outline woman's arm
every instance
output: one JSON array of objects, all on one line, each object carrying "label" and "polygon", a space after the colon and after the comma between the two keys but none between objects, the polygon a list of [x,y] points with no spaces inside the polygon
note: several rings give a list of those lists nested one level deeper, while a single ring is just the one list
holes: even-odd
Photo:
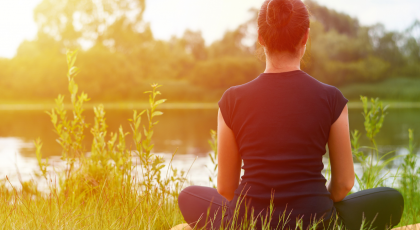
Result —
[{"label": "woman's arm", "polygon": [[330,128],[330,133],[328,142],[330,162],[331,162],[331,179],[327,187],[329,192],[331,193],[331,198],[334,202],[338,202],[344,199],[353,186],[355,177],[352,153],[351,148],[349,129],[348,114],[348,109],[346,104],[340,116]]},{"label": "woman's arm", "polygon": [[217,187],[217,192],[228,200],[232,200],[234,196],[234,192],[239,184],[241,168],[241,158],[238,149],[233,131],[227,126],[221,113],[219,108],[218,117],[218,166]]}]

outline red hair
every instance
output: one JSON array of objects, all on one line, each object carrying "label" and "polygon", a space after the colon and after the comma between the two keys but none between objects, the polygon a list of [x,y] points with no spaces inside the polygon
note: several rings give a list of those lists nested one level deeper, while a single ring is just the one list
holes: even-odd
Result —
[{"label": "red hair", "polygon": [[300,0],[266,0],[262,6],[258,16],[258,35],[262,38],[265,47],[269,53],[280,52],[286,51],[294,54],[298,45],[306,33],[310,25],[309,12],[304,3]]}]

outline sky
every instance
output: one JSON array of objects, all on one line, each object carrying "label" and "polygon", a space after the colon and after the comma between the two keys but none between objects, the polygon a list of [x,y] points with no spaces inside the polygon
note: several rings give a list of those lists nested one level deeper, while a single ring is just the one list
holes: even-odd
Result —
[{"label": "sky", "polygon": [[[240,24],[252,17],[248,10],[253,7],[259,8],[264,0],[146,0],[146,10],[144,19],[150,23],[155,38],[160,39],[169,39],[172,35],[181,36],[186,29],[198,30],[202,31],[203,36],[208,44],[221,38],[227,29],[233,30]],[[384,24],[388,30],[403,30],[413,23],[415,19],[420,20],[420,0],[317,0],[318,3],[358,18],[363,25],[371,25],[379,22]],[[42,0],[0,0],[0,57],[10,58],[14,56],[17,48],[23,40],[30,40],[35,38],[37,29],[33,17],[33,10]]]}]

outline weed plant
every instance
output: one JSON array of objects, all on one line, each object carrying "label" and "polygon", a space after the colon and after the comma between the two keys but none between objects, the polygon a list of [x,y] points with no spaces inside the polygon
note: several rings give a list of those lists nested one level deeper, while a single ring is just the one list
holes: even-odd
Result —
[{"label": "weed plant", "polygon": [[[75,65],[77,52],[67,52],[67,58],[70,101],[73,109],[69,111],[64,109],[65,96],[59,95],[55,101],[57,106],[48,112],[62,150],[61,158],[65,164],[64,169],[50,170],[48,160],[42,158],[42,143],[39,139],[35,141],[36,153],[39,169],[34,175],[46,181],[49,188],[47,192],[39,192],[35,181],[23,182],[21,190],[13,187],[7,177],[0,182],[0,229],[167,229],[184,222],[177,203],[179,193],[186,185],[186,173],[173,168],[170,160],[167,172],[163,171],[165,164],[163,159],[153,154],[153,141],[154,127],[158,124],[157,117],[164,114],[157,109],[166,100],[160,99],[159,84],[153,84],[151,90],[147,92],[149,100],[149,108],[142,111],[133,111],[133,116],[128,121],[132,130],[128,133],[121,127],[115,132],[109,132],[106,122],[106,113],[102,104],[94,108],[95,119],[93,126],[85,122],[83,104],[90,100],[87,94],[79,92],[75,79],[80,70]],[[361,134],[357,131],[352,132],[352,146],[354,155],[362,166],[362,175],[356,175],[360,190],[383,185],[387,177],[395,178],[397,187],[403,194],[407,204],[400,226],[419,222],[420,186],[420,170],[416,164],[417,158],[412,130],[410,131],[409,154],[405,156],[401,169],[401,175],[392,175],[384,169],[397,157],[385,157],[380,154],[374,138],[379,131],[384,120],[386,108],[377,100],[371,100],[370,107],[366,98],[362,97],[366,132],[372,146],[368,147],[359,147],[358,140]],[[266,213],[255,214],[251,209],[249,216],[240,217],[236,209],[231,223],[219,229],[253,229],[260,223],[263,229],[284,229],[286,222],[296,221],[297,229],[303,229],[301,220],[290,220],[288,213],[284,212],[276,226],[271,224],[274,207],[272,203]],[[210,154],[210,159],[215,165],[209,178],[214,187],[217,174],[217,134],[212,130],[210,144],[213,150]],[[82,144],[87,129],[93,137],[92,146],[89,150]],[[319,229],[321,222],[315,218],[309,229]],[[337,222],[333,221],[327,225],[332,225],[332,229],[344,229]],[[129,137],[133,138],[135,146],[127,146],[126,141]],[[213,229],[211,217],[207,214],[208,227]],[[245,200],[238,199],[238,208]]]},{"label": "weed plant", "polygon": [[409,129],[409,137],[408,154],[404,158],[400,180],[401,191],[404,197],[405,203],[405,213],[406,221],[410,223],[420,223],[420,167],[417,166],[417,156],[415,150],[414,138],[413,134],[413,130]]},{"label": "weed plant", "polygon": [[[67,164],[64,169],[53,172],[47,171],[48,159],[42,160],[42,142],[38,139],[35,143],[39,170],[35,175],[47,181],[50,190],[46,193],[42,193],[37,190],[35,182],[22,182],[22,189],[15,189],[7,179],[0,185],[0,226],[4,229],[161,229],[168,229],[172,226],[183,221],[182,216],[177,205],[177,199],[179,192],[185,181],[185,175],[169,166],[168,172],[162,172],[164,160],[152,153],[153,147],[152,139],[154,126],[158,124],[156,118],[163,114],[156,108],[166,100],[160,98],[159,85],[153,83],[151,91],[144,92],[149,95],[150,108],[141,112],[133,111],[133,117],[129,120],[131,127],[131,133],[125,132],[121,126],[117,132],[108,132],[107,127],[104,108],[101,104],[94,108],[95,117],[93,127],[85,122],[83,104],[90,100],[87,94],[78,92],[78,86],[75,81],[79,69],[74,65],[76,60],[77,52],[68,52],[67,57],[69,89],[72,111],[64,110],[64,95],[59,95],[55,101],[57,106],[48,112],[55,131],[58,137],[57,141],[62,147],[61,159]],[[93,138],[92,146],[89,152],[83,144],[85,132],[88,127]],[[135,148],[134,152],[126,146],[126,139],[130,134],[134,140]],[[142,123],[142,114],[147,116],[146,124]],[[11,190],[7,188],[6,183],[10,183]]]},{"label": "weed plant", "polygon": [[215,130],[211,130],[210,132],[211,138],[208,142],[212,150],[213,151],[209,153],[209,157],[211,161],[214,166],[213,168],[208,168],[210,173],[209,180],[209,181],[213,188],[216,188],[217,169],[218,167],[217,158],[218,154],[217,147],[217,133]]},{"label": "weed plant", "polygon": [[389,178],[390,171],[383,173],[386,166],[400,156],[389,157],[396,151],[392,151],[381,155],[374,137],[380,132],[386,115],[387,106],[383,106],[383,103],[378,100],[380,99],[371,99],[369,106],[367,97],[361,96],[361,100],[363,104],[364,128],[365,126],[366,135],[372,146],[365,146],[361,147],[359,144],[359,139],[361,135],[357,129],[351,133],[352,138],[351,141],[353,155],[361,165],[362,171],[361,176],[355,174],[356,179],[360,190],[362,190],[379,187],[384,185],[384,181]]}]

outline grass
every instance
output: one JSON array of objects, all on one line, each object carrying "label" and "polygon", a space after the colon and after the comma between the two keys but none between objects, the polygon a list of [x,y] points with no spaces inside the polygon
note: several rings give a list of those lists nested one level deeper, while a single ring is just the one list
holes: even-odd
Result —
[{"label": "grass", "polygon": [[[138,194],[139,190],[128,187],[121,186],[116,186],[110,182],[106,182],[99,186],[100,190],[96,192],[91,191],[87,191],[87,197],[83,198],[76,197],[60,192],[58,188],[51,189],[51,193],[44,195],[36,195],[25,192],[25,190],[19,191],[15,190],[9,191],[3,187],[2,190],[0,210],[2,214],[0,217],[1,228],[4,229],[168,229],[172,226],[183,221],[183,219],[178,209],[175,199],[167,199],[159,193],[152,193],[147,196],[143,194]],[[119,182],[114,178],[108,180],[115,182]],[[121,184],[127,184],[122,179]]]},{"label": "grass", "polygon": [[[130,134],[121,128],[114,132],[108,132],[104,105],[94,106],[95,120],[93,125],[85,124],[84,109],[89,98],[86,93],[79,93],[75,78],[79,70],[74,65],[76,58],[76,52],[68,52],[67,58],[70,101],[66,107],[64,103],[64,96],[58,95],[54,109],[48,112],[57,135],[57,140],[62,148],[62,158],[66,163],[66,168],[48,171],[48,160],[42,157],[42,140],[35,141],[39,169],[34,173],[36,177],[44,179],[50,188],[47,192],[38,191],[35,181],[21,181],[21,188],[13,187],[8,178],[0,182],[0,229],[168,229],[184,221],[177,204],[178,193],[189,183],[185,179],[188,172],[178,171],[169,164],[168,171],[163,171],[164,163],[162,159],[152,154],[154,126],[158,125],[157,117],[163,114],[157,108],[163,108],[165,100],[160,98],[159,85],[153,83],[151,91],[146,92],[149,102],[143,111],[135,111],[129,120],[131,128]],[[363,173],[358,176],[358,184],[365,189],[383,185],[385,177],[395,177],[395,186],[403,193],[406,203],[404,215],[399,226],[420,222],[420,189],[419,182],[420,170],[416,165],[417,158],[411,130],[408,148],[409,154],[405,156],[398,175],[390,175],[385,166],[390,161],[380,161],[375,136],[380,130],[386,111],[379,100],[372,100],[369,107],[365,97],[362,103],[364,111],[366,132],[373,146],[359,146],[358,142],[361,132],[354,131],[352,140],[353,152],[363,167]],[[211,132],[212,139],[208,142],[215,151],[209,155],[215,164],[217,156],[216,132]],[[93,137],[92,148],[88,150],[81,144],[88,130]],[[257,220],[251,216],[244,222],[239,223],[241,229],[252,229]],[[268,221],[271,217],[270,212],[265,218],[263,229],[271,229]],[[133,138],[135,146],[126,147],[126,138]],[[213,184],[217,171],[217,163],[209,179]],[[238,229],[231,226],[224,226],[224,229]],[[175,150],[173,158],[177,156]]]}]

